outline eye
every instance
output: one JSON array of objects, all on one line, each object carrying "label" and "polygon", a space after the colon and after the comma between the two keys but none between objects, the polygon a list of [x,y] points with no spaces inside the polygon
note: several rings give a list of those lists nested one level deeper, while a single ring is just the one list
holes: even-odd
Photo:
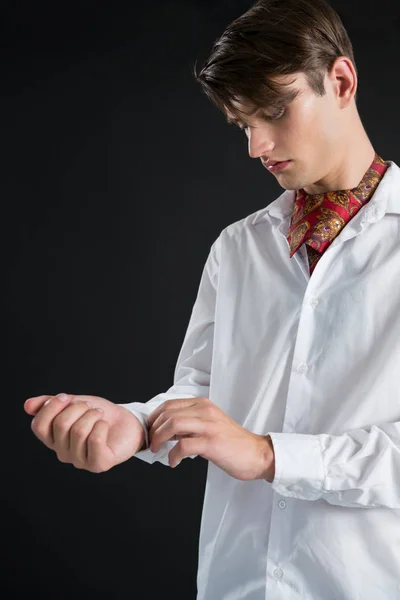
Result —
[{"label": "eye", "polygon": [[[263,116],[264,120],[268,121],[269,122],[273,121],[278,120],[283,117],[286,111],[285,108],[281,109],[271,116],[264,114]],[[247,125],[242,126],[238,123],[236,123],[239,128],[241,131],[245,131],[251,127]]]},{"label": "eye", "polygon": [[278,112],[277,112],[273,115],[272,116],[264,115],[264,119],[268,121],[281,119],[280,118],[285,114],[285,109],[283,108]]}]

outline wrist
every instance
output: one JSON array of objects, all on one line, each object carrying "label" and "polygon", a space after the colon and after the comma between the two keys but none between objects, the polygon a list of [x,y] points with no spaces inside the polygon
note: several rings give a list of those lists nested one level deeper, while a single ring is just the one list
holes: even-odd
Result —
[{"label": "wrist", "polygon": [[273,482],[275,475],[275,458],[274,449],[271,437],[268,435],[264,437],[265,442],[264,467],[263,474],[262,478],[271,483]]}]

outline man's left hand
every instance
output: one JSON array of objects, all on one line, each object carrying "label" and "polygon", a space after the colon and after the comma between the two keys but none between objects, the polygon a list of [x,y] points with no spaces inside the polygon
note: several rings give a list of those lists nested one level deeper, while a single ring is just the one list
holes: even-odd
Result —
[{"label": "man's left hand", "polygon": [[234,478],[245,481],[263,479],[273,482],[275,468],[273,445],[270,437],[252,433],[241,426],[207,398],[198,397],[169,400],[163,403],[148,416],[149,441],[151,451],[155,453],[165,441],[179,441],[169,453],[169,464],[173,468],[179,464],[183,458],[193,455],[198,455],[212,462]]}]

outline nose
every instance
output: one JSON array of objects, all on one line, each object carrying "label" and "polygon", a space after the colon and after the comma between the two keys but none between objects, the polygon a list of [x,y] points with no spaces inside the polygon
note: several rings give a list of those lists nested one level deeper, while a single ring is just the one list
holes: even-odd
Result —
[{"label": "nose", "polygon": [[273,141],[264,127],[260,127],[259,129],[255,128],[247,130],[248,144],[248,150],[250,158],[258,158],[264,155],[270,154],[275,145]]}]

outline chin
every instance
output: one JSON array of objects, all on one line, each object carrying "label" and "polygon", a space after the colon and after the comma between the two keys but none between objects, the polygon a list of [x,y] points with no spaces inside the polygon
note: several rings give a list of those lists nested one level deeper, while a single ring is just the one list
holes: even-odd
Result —
[{"label": "chin", "polygon": [[298,189],[297,185],[289,178],[285,179],[284,175],[286,174],[282,173],[281,174],[277,174],[277,175],[281,175],[281,177],[277,177],[277,181],[282,188],[286,190],[291,190]]}]

